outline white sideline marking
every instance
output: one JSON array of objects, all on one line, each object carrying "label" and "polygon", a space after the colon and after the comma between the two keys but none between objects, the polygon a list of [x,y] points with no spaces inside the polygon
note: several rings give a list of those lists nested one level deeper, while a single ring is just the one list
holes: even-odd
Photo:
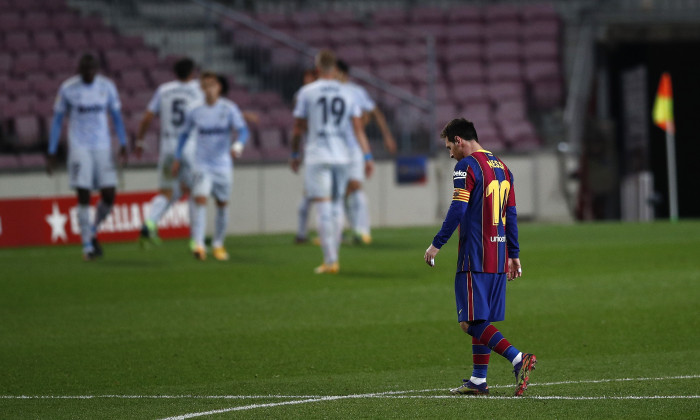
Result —
[{"label": "white sideline marking", "polygon": [[[68,395],[64,396],[56,395],[0,395],[0,399],[317,399],[330,397],[334,396],[310,395],[126,395],[106,394],[104,395],[76,395],[72,396]],[[530,383],[528,387],[539,386],[549,386],[569,384],[583,384],[616,382],[639,381],[662,380],[691,379],[696,379],[700,378],[700,374],[696,375],[686,375],[663,377],[616,378],[610,379],[571,381],[564,381],[540,383]],[[431,392],[445,391],[445,389],[439,388],[433,389],[399,391],[389,391],[376,394],[378,395],[420,393]],[[491,385],[490,389],[505,388],[510,388],[514,385]]]},{"label": "white sideline marking", "polygon": [[[0,395],[0,399],[317,399],[330,397],[334,396],[310,395],[125,395],[107,394],[105,395],[93,395],[55,396],[49,395]],[[696,379],[700,378],[700,374],[695,375],[686,375],[663,377],[617,378],[596,380],[564,381],[540,383],[530,383],[528,387],[539,386],[549,386],[569,384],[583,384],[616,382],[639,381],[662,380],[691,379]],[[389,391],[376,394],[377,395],[421,393],[432,392],[445,391],[445,389],[439,388],[433,389],[399,391]],[[491,389],[504,388],[510,388],[514,385],[494,385],[490,386]]]}]

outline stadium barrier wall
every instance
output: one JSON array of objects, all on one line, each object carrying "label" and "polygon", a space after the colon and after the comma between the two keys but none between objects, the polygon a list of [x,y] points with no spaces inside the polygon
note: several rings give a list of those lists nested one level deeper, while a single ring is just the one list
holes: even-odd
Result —
[{"label": "stadium barrier wall", "polygon": [[[302,175],[292,173],[286,164],[266,165],[240,165],[234,168],[234,186],[230,204],[229,234],[249,234],[294,232],[297,224],[297,208],[302,194]],[[374,227],[389,227],[438,225],[444,216],[443,210],[449,206],[452,194],[451,175],[455,163],[445,157],[428,159],[426,182],[421,184],[400,185],[396,183],[396,167],[393,161],[377,161],[374,175],[365,185],[369,200],[371,222]],[[0,225],[4,228],[0,233],[8,232],[9,220],[22,220],[24,232],[40,229],[50,232],[47,219],[53,211],[52,202],[60,197],[62,213],[69,206],[74,193],[69,189],[67,173],[59,171],[52,179],[43,173],[0,174]],[[559,175],[556,155],[548,151],[531,155],[506,155],[502,157],[514,173],[518,211],[521,218],[530,220],[559,222],[572,220],[559,187]],[[139,196],[137,202],[143,203],[156,193],[157,175],[155,168],[131,168],[124,171],[117,203],[134,202],[133,194]],[[40,210],[25,213],[23,210],[12,210],[9,200],[38,198],[34,205]],[[213,226],[214,205],[210,204],[207,219],[209,229]],[[9,211],[23,213],[12,217],[3,215]],[[133,230],[126,235],[130,238],[137,234]],[[313,215],[309,220],[312,227],[315,223]],[[182,210],[184,206],[178,206],[176,211]],[[125,236],[114,240],[127,240]]]}]

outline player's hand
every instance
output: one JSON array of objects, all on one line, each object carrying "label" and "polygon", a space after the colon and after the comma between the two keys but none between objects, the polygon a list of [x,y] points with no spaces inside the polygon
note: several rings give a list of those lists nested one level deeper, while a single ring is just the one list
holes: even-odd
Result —
[{"label": "player's hand", "polygon": [[301,159],[299,158],[290,158],[290,160],[289,161],[291,170],[295,173],[298,173],[299,168],[301,164]]},{"label": "player's hand", "polygon": [[53,175],[54,168],[56,164],[56,155],[48,155],[46,159],[46,171],[49,176]]},{"label": "player's hand", "polygon": [[124,144],[123,146],[120,146],[119,155],[119,162],[122,167],[127,165],[128,157],[128,152],[127,148]]},{"label": "player's hand", "polygon": [[432,267],[435,265],[435,257],[438,253],[440,249],[436,248],[435,246],[431,244],[426,250],[425,252],[424,259],[427,264]]},{"label": "player's hand", "polygon": [[374,161],[370,159],[365,161],[365,176],[369,179],[374,171]]},{"label": "player's hand", "polygon": [[177,178],[180,168],[180,161],[178,160],[174,160],[171,167],[171,174],[173,178]]},{"label": "player's hand", "polygon": [[134,154],[137,159],[141,159],[143,153],[145,149],[145,143],[143,139],[138,139],[135,141]]},{"label": "player's hand", "polygon": [[513,280],[522,276],[522,269],[521,264],[519,258],[508,258],[508,269],[507,278],[509,281]]},{"label": "player's hand", "polygon": [[240,157],[241,156],[243,152],[244,146],[240,141],[235,141],[237,142],[234,142],[231,148],[231,154],[232,158],[236,159]]}]

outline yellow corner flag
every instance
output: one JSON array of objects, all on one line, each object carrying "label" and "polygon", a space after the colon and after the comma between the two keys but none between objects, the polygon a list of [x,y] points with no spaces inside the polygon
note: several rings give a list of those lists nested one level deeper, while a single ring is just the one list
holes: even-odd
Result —
[{"label": "yellow corner flag", "polygon": [[666,72],[662,74],[658,88],[653,110],[653,120],[655,125],[666,131],[674,133],[673,102],[671,78],[669,73]]}]

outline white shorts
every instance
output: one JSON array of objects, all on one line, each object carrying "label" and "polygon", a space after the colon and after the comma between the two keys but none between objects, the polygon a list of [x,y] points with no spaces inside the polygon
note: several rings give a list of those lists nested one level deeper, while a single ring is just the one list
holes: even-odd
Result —
[{"label": "white shorts", "polygon": [[98,149],[94,150],[78,148],[69,148],[68,169],[71,188],[77,188],[90,190],[114,187],[117,185],[117,176],[111,150],[109,149]]},{"label": "white shorts", "polygon": [[180,170],[177,178],[172,178],[172,165],[175,158],[173,153],[164,153],[160,155],[158,163],[159,185],[160,189],[172,190],[179,186],[175,184],[179,183],[178,182],[192,188],[193,165],[191,157],[186,156],[183,154],[180,164]]},{"label": "white shorts", "polygon": [[192,191],[192,195],[196,197],[200,196],[207,197],[211,195],[221,202],[228,202],[232,190],[233,182],[233,173],[232,169],[215,171],[208,169],[200,169],[198,168],[193,170],[192,182],[193,180]]},{"label": "white shorts", "polygon": [[327,198],[336,199],[344,196],[348,180],[348,171],[349,165],[345,164],[307,164],[304,176],[304,185],[307,198]]},{"label": "white shorts", "polygon": [[365,182],[365,162],[363,153],[360,148],[355,148],[351,153],[351,161],[349,167],[349,180],[353,180],[361,182]]}]

